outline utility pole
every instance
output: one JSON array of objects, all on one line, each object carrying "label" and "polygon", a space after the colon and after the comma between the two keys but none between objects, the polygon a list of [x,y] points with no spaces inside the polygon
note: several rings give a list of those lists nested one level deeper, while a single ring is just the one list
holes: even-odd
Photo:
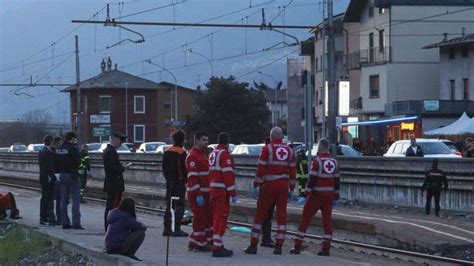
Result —
[{"label": "utility pole", "polygon": [[[321,59],[322,73],[322,81],[321,85],[322,89],[321,91],[322,107],[322,129],[320,138],[326,138],[327,136],[326,110],[327,106],[326,101],[327,97],[328,97],[326,89],[326,77],[327,73],[326,68],[327,64],[325,63],[327,58],[326,53],[326,41],[325,41],[327,32],[325,26],[325,7],[323,2],[322,6],[323,12],[323,21],[322,34],[323,38],[322,43],[322,55],[323,55]],[[315,35],[315,50],[314,52],[316,56],[316,50],[317,34],[318,34],[316,30]],[[315,77],[317,73],[315,72]],[[316,71],[316,67],[315,66],[315,71]]]},{"label": "utility pole", "polygon": [[[303,84],[306,84],[305,89],[305,126],[306,146],[308,153],[308,162],[312,162],[312,153],[311,155],[313,144],[313,121],[312,102],[313,98],[312,77],[312,72],[304,70],[303,75]],[[308,163],[308,174],[311,170],[311,163]]]},{"label": "utility pole", "polygon": [[336,146],[337,136],[336,125],[337,105],[337,101],[336,80],[335,57],[335,41],[334,36],[333,13],[333,0],[328,0],[328,65],[328,100],[329,110],[328,119],[328,134],[329,140],[331,144],[331,154],[336,157]]},{"label": "utility pole", "polygon": [[75,44],[76,66],[76,120],[76,134],[78,138],[79,143],[79,145],[82,140],[83,142],[82,135],[82,130],[81,119],[82,115],[81,104],[81,99],[80,78],[80,73],[79,52],[79,42],[78,35],[75,35]]},{"label": "utility pole", "polygon": [[128,82],[125,82],[125,135],[128,136]]}]

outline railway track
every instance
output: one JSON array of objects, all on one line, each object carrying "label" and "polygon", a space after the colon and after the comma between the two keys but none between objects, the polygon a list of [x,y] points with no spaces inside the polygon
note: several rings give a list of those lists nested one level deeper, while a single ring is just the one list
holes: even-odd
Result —
[{"label": "railway track", "polygon": [[[333,239],[332,244],[335,248],[377,256],[403,261],[411,263],[416,263],[428,265],[474,265],[474,261],[470,261],[434,255],[386,247],[338,239]],[[155,215],[163,215],[165,211],[157,208],[137,205],[136,207],[139,212]],[[33,191],[41,191],[41,189],[35,187],[20,185],[4,182],[0,182],[0,185],[18,188]],[[105,200],[92,197],[84,197],[87,201],[105,206]],[[311,234],[307,234],[305,237],[306,241],[313,242],[321,240],[321,236]],[[227,224],[251,228],[252,224],[233,221],[229,221]],[[296,236],[296,231],[287,231],[287,235],[292,236]]]}]

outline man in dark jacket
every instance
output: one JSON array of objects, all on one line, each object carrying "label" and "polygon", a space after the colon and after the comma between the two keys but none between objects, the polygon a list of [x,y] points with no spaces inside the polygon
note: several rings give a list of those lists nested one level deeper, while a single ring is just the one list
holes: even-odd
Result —
[{"label": "man in dark jacket", "polygon": [[53,137],[49,135],[44,137],[44,147],[39,151],[38,155],[38,159],[40,171],[39,179],[41,187],[40,215],[40,225],[49,225],[54,226],[56,222],[50,220],[51,214],[50,216],[51,205],[53,204],[54,186],[56,179],[54,172],[55,172],[54,165],[54,154],[51,147],[53,143]]},{"label": "man in dark jacket", "polygon": [[440,197],[443,185],[444,185],[444,190],[448,190],[448,183],[447,178],[444,172],[438,168],[438,159],[433,160],[432,168],[426,172],[424,182],[421,188],[422,196],[425,190],[427,190],[427,194],[426,203],[425,207],[426,215],[430,215],[431,203],[432,198],[434,195],[435,203],[435,215],[439,218],[440,206]]},{"label": "man in dark jacket", "polygon": [[[186,152],[183,148],[184,142],[186,137],[184,131],[178,130],[172,134],[174,145],[164,152],[162,167],[164,176],[166,180],[166,202],[167,200],[166,210],[164,218],[164,227],[163,236],[172,236],[185,237],[189,235],[181,230],[181,221],[184,214],[185,203],[186,183],[187,172],[186,171]],[[171,197],[179,197],[179,200],[174,200],[175,217],[175,223],[174,230],[172,230],[171,218],[171,208],[172,206]]]},{"label": "man in dark jacket", "polygon": [[104,191],[107,195],[106,207],[104,217],[104,223],[105,231],[107,231],[108,224],[107,221],[107,217],[110,210],[119,206],[122,198],[122,194],[124,190],[124,186],[123,173],[125,171],[125,167],[121,165],[116,149],[126,140],[126,136],[114,132],[112,135],[111,143],[107,145],[107,146],[103,153],[103,160],[105,172]]},{"label": "man in dark jacket", "polygon": [[407,148],[406,155],[406,157],[424,157],[424,155],[423,151],[420,146],[417,145],[416,138],[411,138],[411,146]]},{"label": "man in dark jacket", "polygon": [[53,144],[51,150],[53,151],[54,155],[54,173],[56,178],[55,181],[53,191],[53,199],[54,201],[50,208],[50,221],[54,221],[56,225],[62,225],[61,218],[60,203],[61,199],[61,195],[59,177],[58,165],[57,161],[56,150],[62,143],[63,142],[63,138],[59,136],[55,136],[53,142]]},{"label": "man in dark jacket", "polygon": [[[80,179],[77,173],[80,165],[80,155],[78,150],[75,146],[77,139],[75,133],[69,131],[65,136],[64,143],[56,149],[57,167],[60,179],[61,195],[61,204],[60,202],[61,213],[62,229],[69,229],[71,228],[81,230],[85,229],[81,226],[80,202]],[[72,227],[68,214],[68,204],[70,196],[72,199]]]}]

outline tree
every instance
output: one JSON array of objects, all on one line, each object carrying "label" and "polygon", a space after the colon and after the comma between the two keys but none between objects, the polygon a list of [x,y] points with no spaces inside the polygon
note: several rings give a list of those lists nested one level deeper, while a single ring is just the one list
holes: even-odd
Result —
[{"label": "tree", "polygon": [[231,142],[236,143],[261,143],[268,132],[268,127],[267,120],[269,113],[264,94],[260,91],[249,87],[248,83],[239,82],[232,76],[227,78],[221,77],[212,77],[206,85],[208,89],[200,92],[196,99],[197,110],[193,117],[188,121],[187,130],[191,137],[196,131],[204,131],[208,133],[211,142],[216,142],[218,133],[224,131],[231,133]]}]

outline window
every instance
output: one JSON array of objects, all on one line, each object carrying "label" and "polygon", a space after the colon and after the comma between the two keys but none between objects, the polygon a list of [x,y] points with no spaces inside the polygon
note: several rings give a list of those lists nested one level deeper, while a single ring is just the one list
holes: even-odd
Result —
[{"label": "window", "polygon": [[99,98],[99,112],[102,113],[110,113],[111,111],[111,96],[105,96],[101,95]]},{"label": "window", "polygon": [[463,46],[462,49],[462,56],[463,58],[467,58],[469,55],[469,50],[467,46]]},{"label": "window", "polygon": [[384,14],[385,12],[385,8],[379,8],[379,14]]},{"label": "window", "polygon": [[145,125],[134,125],[134,142],[136,143],[140,143],[145,141]]},{"label": "window", "polygon": [[372,98],[378,98],[380,97],[379,92],[379,75],[374,75],[369,77],[369,90],[370,88],[369,97]]},{"label": "window", "polygon": [[464,80],[463,78],[463,99],[465,100],[469,100],[469,79],[465,78]]},{"label": "window", "polygon": [[399,144],[396,144],[394,149],[393,152],[395,154],[401,154],[403,153],[402,148],[403,148],[403,144],[401,143],[397,143]]},{"label": "window", "polygon": [[138,113],[143,114],[145,113],[145,96],[134,96],[134,113]]},{"label": "window", "polygon": [[455,59],[455,52],[456,52],[455,48],[449,48],[449,59]]},{"label": "window", "polygon": [[315,101],[316,105],[319,105],[319,92],[320,91],[316,90],[315,95]]},{"label": "window", "polygon": [[385,45],[385,41],[384,30],[379,30],[379,50],[382,51],[384,50]]},{"label": "window", "polygon": [[455,80],[450,80],[450,88],[451,100],[455,100],[455,96],[456,88]]},{"label": "window", "polygon": [[320,66],[319,70],[320,72],[323,71],[323,66],[324,60],[323,59],[323,55],[321,55],[320,58]]},{"label": "window", "polygon": [[319,62],[318,58],[315,58],[315,72],[318,72],[319,64],[318,66]]},{"label": "window", "polygon": [[370,5],[368,10],[368,14],[369,18],[373,17],[374,15],[374,7]]}]

